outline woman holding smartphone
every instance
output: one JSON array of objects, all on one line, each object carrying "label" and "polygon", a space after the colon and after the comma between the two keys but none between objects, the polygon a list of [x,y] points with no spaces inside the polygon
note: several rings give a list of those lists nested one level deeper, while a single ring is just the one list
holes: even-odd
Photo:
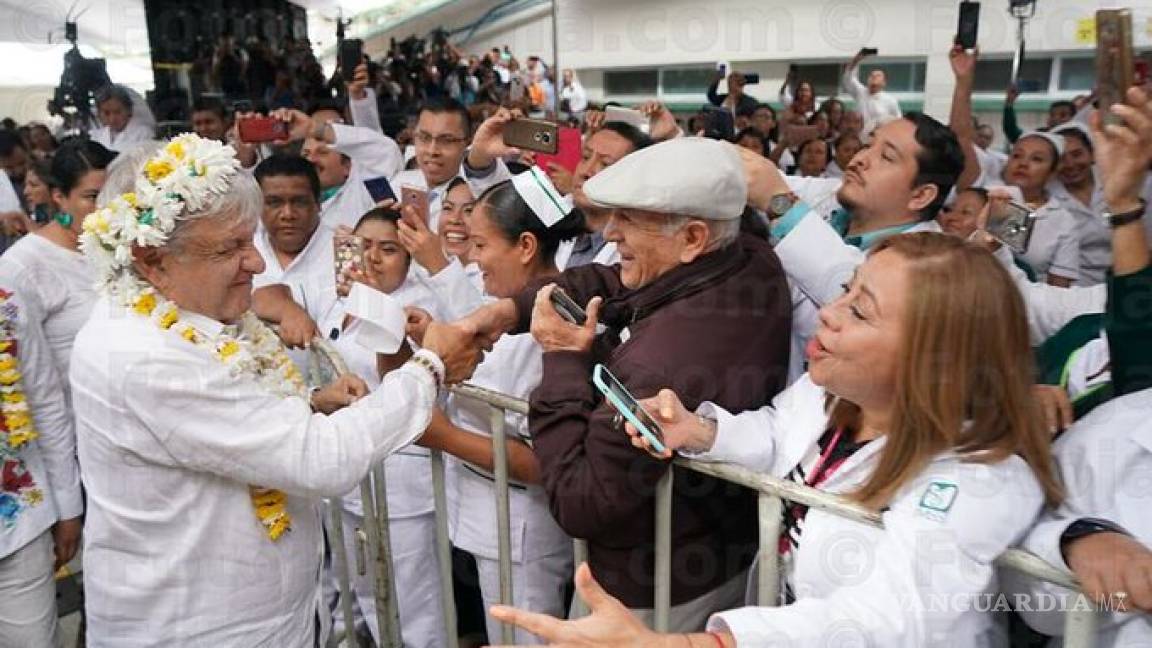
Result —
[{"label": "woman holding smartphone", "polygon": [[[447,643],[439,579],[428,577],[430,565],[436,565],[434,503],[429,455],[426,449],[413,446],[401,450],[384,460],[392,558],[404,646],[419,648],[436,648]],[[337,284],[338,300],[317,323],[319,330],[346,362],[350,371],[363,379],[372,391],[381,384],[380,376],[405,363],[413,352],[406,342],[395,356],[379,356],[356,342],[360,322],[347,314],[347,295],[353,283],[361,283],[389,295],[406,307],[420,308],[438,316],[438,300],[422,283],[409,279],[411,257],[401,244],[398,232],[401,214],[394,208],[377,207],[364,214],[349,235],[361,252],[362,268],[348,272]],[[378,646],[382,642],[377,620],[374,580],[370,572],[359,576],[353,569],[350,577],[355,596],[356,631],[365,626]],[[363,526],[363,507],[359,487],[343,496],[343,535],[347,557],[356,556],[356,531]],[[334,576],[330,579],[329,605],[338,615],[341,609],[334,600],[337,582]]]},{"label": "woman holding smartphone", "polygon": [[[995,596],[997,585],[993,559],[1022,538],[1044,505],[1062,499],[1046,435],[1030,392],[1032,361],[1023,301],[1000,263],[983,248],[940,233],[895,235],[876,246],[839,299],[821,309],[820,326],[808,347],[809,372],[763,409],[733,414],[707,402],[691,413],[670,390],[642,402],[662,427],[667,448],[706,460],[727,461],[849,499],[882,515],[883,529],[798,505],[786,505],[779,547],[781,574],[779,607],[748,607],[714,614],[705,634],[668,636],[650,632],[596,585],[586,567],[577,572],[577,586],[594,611],[589,618],[564,623],[501,607],[492,614],[560,643],[599,646],[819,646],[852,644],[912,647],[943,644],[986,647],[1005,639],[982,597]],[[998,335],[986,335],[988,318],[998,321]],[[650,448],[631,428],[636,447]],[[834,558],[851,554],[851,566]]]},{"label": "woman holding smartphone", "polygon": [[[487,296],[502,298],[519,294],[529,283],[539,283],[558,273],[554,258],[560,242],[583,233],[583,218],[557,193],[544,173],[534,168],[495,186],[478,197],[469,218],[471,253],[481,272]],[[539,466],[530,446],[526,416],[508,413],[504,422],[509,457],[513,595],[516,605],[543,614],[564,615],[564,590],[571,573],[571,541],[552,518],[544,491],[539,485]],[[486,606],[496,603],[500,594],[493,466],[490,407],[472,399],[453,397],[449,406],[452,418],[437,413],[419,444],[447,452],[462,460],[457,465],[458,508],[453,543],[476,557],[482,594]],[[529,333],[501,337],[479,366],[469,383],[525,400],[542,379],[542,351]],[[500,624],[489,617],[487,621],[490,642],[500,638]],[[517,633],[516,644],[537,643],[528,633]]]}]

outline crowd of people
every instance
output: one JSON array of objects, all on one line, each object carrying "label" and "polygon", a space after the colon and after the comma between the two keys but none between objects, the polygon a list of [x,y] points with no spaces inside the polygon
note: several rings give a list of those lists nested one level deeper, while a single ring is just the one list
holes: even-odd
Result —
[{"label": "crowd of people", "polygon": [[[1152,464],[1152,272],[1147,204],[1152,190],[1152,93],[1135,86],[1115,105],[1054,106],[1046,129],[1010,134],[1012,150],[999,157],[971,116],[976,50],[951,49],[955,87],[949,123],[898,108],[879,69],[859,82],[855,57],[841,80],[854,102],[818,101],[812,84],[793,76],[784,84],[781,112],[746,95],[740,73],[706,90],[713,108],[682,123],[658,101],[638,105],[644,128],[591,107],[567,71],[559,92],[545,62],[530,57],[523,71],[506,50],[469,58],[439,37],[425,54],[411,43],[394,49],[419,62],[403,80],[364,61],[338,92],[313,102],[265,103],[281,134],[269,143],[246,143],[225,100],[197,100],[189,133],[156,142],[142,99],[115,85],[99,95],[100,131],[58,142],[42,127],[0,131],[0,211],[10,241],[0,261],[0,646],[54,646],[59,637],[52,575],[83,547],[86,632],[89,645],[317,646],[339,631],[382,643],[373,577],[353,572],[350,602],[337,585],[336,537],[352,557],[365,511],[358,484],[383,464],[400,629],[404,646],[446,646],[430,449],[447,455],[449,539],[474,579],[490,642],[510,622],[518,645],[643,646],[1007,645],[1063,632],[1061,609],[1031,604],[1056,587],[995,566],[1003,551],[1018,546],[1073,574],[1100,615],[1096,646],[1137,646],[1152,640],[1152,536],[1140,481]],[[846,498],[879,514],[882,528],[790,503],[782,510],[778,606],[748,605],[760,530],[755,492],[669,463],[676,456],[727,462]],[[581,158],[571,170],[505,143],[509,123],[555,106],[557,91],[565,104],[558,118],[581,124]],[[673,471],[669,633],[655,634],[655,489]],[[510,481],[512,607],[502,607],[492,425],[502,426]],[[494,421],[488,407],[446,389],[462,381],[530,402],[530,412]],[[607,371],[638,398],[662,438],[617,411],[592,380]],[[350,370],[325,385],[307,385],[317,339],[328,340]],[[366,302],[405,308],[402,339],[386,349]],[[1025,209],[1031,231],[1021,247],[994,226],[1005,208]],[[387,128],[388,97],[417,106],[405,137]],[[573,586],[591,614],[567,621]],[[588,564],[573,565],[572,539],[588,541]],[[585,311],[578,318],[555,308],[560,291]],[[341,529],[319,506],[341,497]],[[227,98],[260,92],[216,80]],[[1014,613],[979,602],[1003,595]]]}]

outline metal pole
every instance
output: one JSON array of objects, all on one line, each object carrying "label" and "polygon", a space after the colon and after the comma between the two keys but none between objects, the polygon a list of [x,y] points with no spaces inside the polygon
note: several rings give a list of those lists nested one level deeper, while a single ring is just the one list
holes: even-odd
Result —
[{"label": "metal pole", "polygon": [[1073,608],[1065,612],[1064,640],[1062,645],[1066,648],[1092,648],[1096,641],[1100,613],[1095,610],[1095,606],[1089,598],[1082,593],[1078,596]]},{"label": "metal pole", "polygon": [[[374,490],[373,507],[376,531],[375,580],[375,590],[378,622],[382,648],[401,648],[402,644],[392,561],[386,492],[386,476],[383,462],[379,462],[372,470],[372,479]],[[370,508],[366,504],[365,513]]]},{"label": "metal pole", "polygon": [[656,487],[655,572],[654,597],[654,631],[659,632],[668,632],[671,598],[671,528],[673,481],[674,468],[669,465]]},{"label": "metal pole", "polygon": [[353,612],[353,601],[355,594],[351,585],[351,581],[343,527],[343,506],[341,498],[337,497],[327,500],[330,517],[330,534],[331,538],[330,549],[334,558],[339,587],[340,604],[344,622],[344,639],[351,645],[360,646],[359,640],[355,631],[355,620]]},{"label": "metal pole", "polygon": [[[505,411],[495,406],[490,406],[490,424],[493,449],[493,464],[495,480],[500,588],[500,602],[504,605],[513,605],[513,597],[510,520],[507,450],[505,443]],[[501,623],[502,643],[511,645],[514,641],[513,627],[506,623]]]},{"label": "metal pole", "polygon": [[[578,539],[573,539],[573,550],[574,564],[578,566],[582,563],[588,561],[588,546],[586,540]],[[574,619],[583,617],[588,615],[589,611],[587,606],[577,593],[573,600],[570,611],[570,618]]]},{"label": "metal pole", "polygon": [[778,544],[781,533],[783,506],[783,501],[778,497],[761,491],[758,497],[758,508],[760,527],[760,543],[758,564],[757,605],[771,608],[778,604],[779,596],[779,555]]},{"label": "metal pole", "polygon": [[559,47],[558,42],[559,36],[558,19],[559,13],[558,0],[551,0],[551,7],[552,37],[552,56],[554,95],[554,104],[553,108],[557,119],[559,119],[561,111],[561,93],[563,81],[563,77],[559,59]]},{"label": "metal pole", "polygon": [[435,511],[435,532],[440,584],[441,604],[445,623],[448,648],[457,648],[459,640],[457,633],[457,611],[455,606],[452,574],[451,549],[448,531],[445,464],[442,452],[438,450],[432,450],[430,455]]}]

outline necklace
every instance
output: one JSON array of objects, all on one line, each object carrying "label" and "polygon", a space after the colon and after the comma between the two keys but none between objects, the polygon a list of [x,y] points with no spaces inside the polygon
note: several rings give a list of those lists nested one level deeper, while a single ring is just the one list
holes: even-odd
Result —
[{"label": "necklace", "polygon": [[[180,318],[179,307],[150,288],[143,288],[129,305],[129,310],[139,316],[148,318],[161,329],[173,332],[186,341],[204,350],[228,367],[232,376],[247,376],[272,393],[284,397],[307,397],[307,387],[300,373],[286,352],[278,336],[250,311],[243,314],[236,335],[224,332],[213,337],[207,336]],[[250,496],[259,519],[270,539],[276,541],[291,525],[291,519],[285,507],[286,497],[282,491],[249,485]]]}]

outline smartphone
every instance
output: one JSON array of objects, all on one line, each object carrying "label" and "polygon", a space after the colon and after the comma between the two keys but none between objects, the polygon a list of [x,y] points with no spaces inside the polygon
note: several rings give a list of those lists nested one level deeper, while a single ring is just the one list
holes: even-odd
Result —
[{"label": "smartphone", "polygon": [[401,190],[401,205],[412,205],[416,210],[418,216],[426,225],[429,221],[430,200],[428,192],[423,189],[409,185],[402,185]]},{"label": "smartphone", "polygon": [[334,251],[334,266],[336,285],[339,291],[347,292],[352,283],[351,276],[353,272],[364,272],[365,241],[362,237],[351,235],[335,235],[333,239]]},{"label": "smartphone", "polygon": [[582,139],[580,129],[564,127],[559,129],[558,135],[559,139],[558,150],[555,155],[545,154],[539,154],[535,156],[536,165],[544,171],[549,171],[549,163],[556,163],[571,173],[575,173],[576,169],[582,158]]},{"label": "smartphone", "polygon": [[969,0],[964,0],[960,3],[956,43],[965,49],[970,50],[976,47],[978,37],[980,2]]},{"label": "smartphone", "polygon": [[640,432],[656,452],[663,453],[666,449],[663,443],[663,433],[658,423],[645,411],[628,391],[604,365],[598,363],[593,369],[593,382],[605,396],[610,405]]},{"label": "smartphone", "polygon": [[630,124],[645,133],[648,133],[649,127],[649,119],[642,113],[638,110],[616,106],[608,106],[605,110],[605,122],[618,122]]},{"label": "smartphone", "polygon": [[554,123],[545,120],[529,119],[517,119],[506,124],[504,129],[503,140],[505,145],[517,148],[548,154],[557,154],[559,142],[558,133],[558,126]]},{"label": "smartphone", "polygon": [[578,305],[562,288],[557,287],[552,290],[550,298],[554,308],[562,318],[571,323],[582,327],[587,322],[587,315],[583,308]]},{"label": "smartphone", "polygon": [[785,125],[783,128],[784,134],[783,138],[794,148],[819,137],[819,128],[816,126],[802,125]]},{"label": "smartphone", "polygon": [[873,47],[864,47],[859,50],[859,56],[876,56],[878,53],[878,49]]},{"label": "smartphone", "polygon": [[1122,121],[1110,112],[1111,105],[1123,102],[1126,92],[1134,83],[1134,63],[1132,51],[1132,25],[1131,12],[1126,9],[1104,9],[1096,11],[1097,48],[1096,53],[1096,77],[1098,102],[1097,106],[1103,116],[1104,124],[1115,124]]},{"label": "smartphone", "polygon": [[236,123],[240,140],[247,143],[259,143],[286,140],[289,136],[287,123],[274,117],[255,116],[241,119]]},{"label": "smartphone", "polygon": [[1025,254],[1028,248],[1036,220],[1034,212],[1027,207],[1015,201],[1011,201],[991,209],[985,231],[1018,254]]},{"label": "smartphone", "polygon": [[720,76],[727,76],[727,63],[718,63],[716,69]]},{"label": "smartphone", "polygon": [[350,39],[346,38],[341,41],[339,46],[338,59],[342,76],[345,82],[351,82],[355,74],[355,70],[363,60],[363,41],[359,39]]},{"label": "smartphone", "polygon": [[741,77],[742,76],[746,85],[752,85],[759,84],[761,80],[761,75],[758,73],[741,73]]},{"label": "smartphone", "polygon": [[387,199],[395,200],[396,196],[389,183],[386,177],[370,178],[364,181],[364,185],[374,202],[377,203]]}]

